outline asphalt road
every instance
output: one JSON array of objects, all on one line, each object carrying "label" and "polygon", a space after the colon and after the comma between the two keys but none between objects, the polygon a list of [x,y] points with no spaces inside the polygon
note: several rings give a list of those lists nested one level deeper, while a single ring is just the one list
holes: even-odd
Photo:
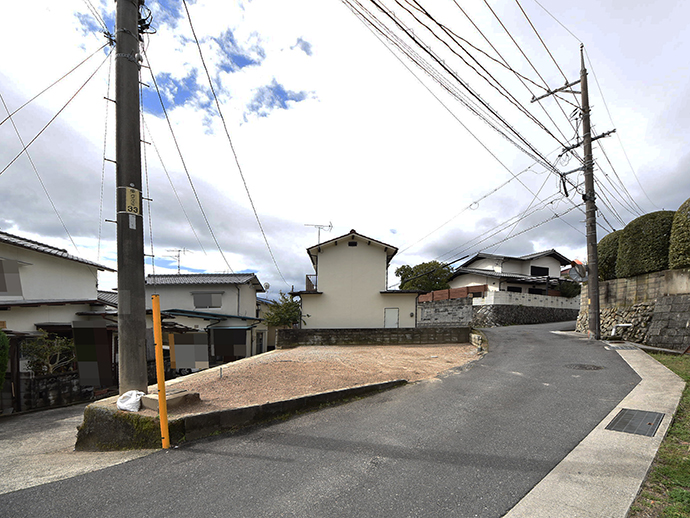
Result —
[{"label": "asphalt road", "polygon": [[601,343],[551,333],[564,327],[563,323],[537,326],[518,326],[487,330],[490,353],[465,371],[447,373],[442,377],[230,436],[219,436],[65,480],[0,495],[0,517],[96,516],[103,517],[151,516],[246,517],[500,517],[508,511],[597,425],[640,380],[615,351],[606,351]]}]

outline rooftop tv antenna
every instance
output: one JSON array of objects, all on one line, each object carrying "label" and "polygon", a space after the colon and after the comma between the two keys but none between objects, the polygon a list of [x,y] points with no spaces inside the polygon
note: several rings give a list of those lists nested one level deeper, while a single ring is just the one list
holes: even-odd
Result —
[{"label": "rooftop tv antenna", "polygon": [[321,243],[320,234],[322,229],[330,232],[331,231],[333,227],[332,222],[328,222],[330,223],[328,225],[310,224],[306,224],[303,226],[307,226],[316,227],[318,231],[317,235],[318,243]]},{"label": "rooftop tv antenna", "polygon": [[191,250],[184,248],[180,249],[168,249],[165,251],[174,253],[173,254],[173,255],[166,256],[168,257],[176,259],[177,263],[177,273],[180,274],[180,265],[181,255],[188,253],[193,253]]}]

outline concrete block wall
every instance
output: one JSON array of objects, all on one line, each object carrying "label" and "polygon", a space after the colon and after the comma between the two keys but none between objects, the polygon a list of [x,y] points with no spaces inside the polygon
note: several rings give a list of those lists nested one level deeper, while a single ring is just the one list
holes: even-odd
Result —
[{"label": "concrete block wall", "polygon": [[280,329],[277,333],[277,348],[287,348],[299,346],[322,345],[397,345],[469,343],[469,327],[459,327],[399,328],[324,329]]}]

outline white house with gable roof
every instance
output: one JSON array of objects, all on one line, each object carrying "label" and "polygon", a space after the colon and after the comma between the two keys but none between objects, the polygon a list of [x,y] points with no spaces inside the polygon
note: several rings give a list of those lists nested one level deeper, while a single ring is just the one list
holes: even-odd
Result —
[{"label": "white house with gable roof", "polygon": [[395,247],[352,231],[346,234],[306,249],[316,273],[307,277],[306,290],[292,293],[301,297],[303,320],[302,327],[306,329],[329,328],[379,328],[390,327],[411,328],[416,326],[416,303],[418,291],[388,290],[388,265],[399,249]]}]

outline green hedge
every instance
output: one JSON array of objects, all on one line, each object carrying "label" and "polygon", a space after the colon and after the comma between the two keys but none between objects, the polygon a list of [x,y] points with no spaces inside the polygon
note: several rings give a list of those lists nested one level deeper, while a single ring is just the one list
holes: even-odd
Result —
[{"label": "green hedge", "polygon": [[669,269],[678,269],[690,267],[690,199],[687,199],[676,212],[674,217],[670,240],[669,253]]},{"label": "green hedge", "polygon": [[619,240],[622,231],[614,231],[602,238],[597,245],[599,280],[608,280],[616,278],[616,265],[618,252]]},{"label": "green hedge", "polygon": [[659,211],[644,215],[630,222],[620,233],[616,265],[616,277],[625,278],[668,269],[669,261],[669,243],[675,211]]}]

